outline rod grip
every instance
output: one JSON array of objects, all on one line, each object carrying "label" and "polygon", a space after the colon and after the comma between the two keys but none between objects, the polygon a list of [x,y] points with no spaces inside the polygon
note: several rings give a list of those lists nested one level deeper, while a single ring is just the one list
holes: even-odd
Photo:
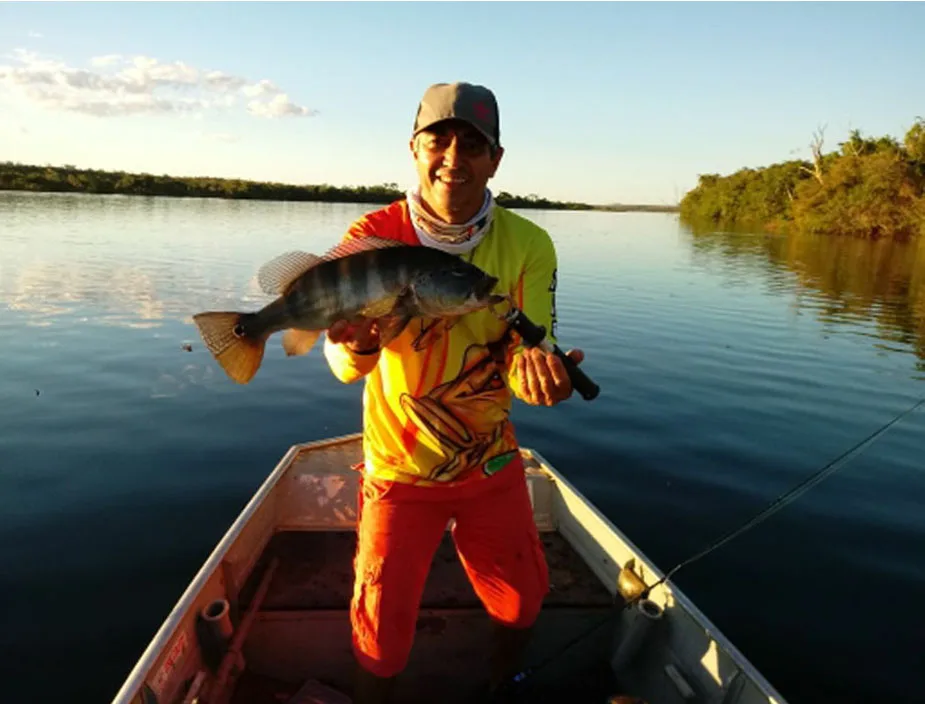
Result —
[{"label": "rod grip", "polygon": [[597,397],[600,391],[599,386],[565,353],[556,345],[552,345],[553,351],[562,361],[574,388],[584,399],[590,401]]},{"label": "rod grip", "polygon": [[540,346],[547,350],[551,351],[561,359],[574,389],[586,400],[593,400],[599,393],[600,389],[574,361],[557,346],[545,340],[546,334],[545,328],[531,321],[518,309],[511,320],[511,324],[528,346]]}]

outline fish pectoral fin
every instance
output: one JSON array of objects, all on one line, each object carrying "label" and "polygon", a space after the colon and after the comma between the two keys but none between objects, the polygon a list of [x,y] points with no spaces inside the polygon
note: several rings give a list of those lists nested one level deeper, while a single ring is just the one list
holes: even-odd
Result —
[{"label": "fish pectoral fin", "polygon": [[379,327],[380,347],[386,346],[402,332],[411,320],[411,316],[406,314],[383,317],[379,319]]},{"label": "fish pectoral fin", "polygon": [[324,254],[323,258],[326,260],[333,260],[361,252],[376,249],[382,249],[392,247],[397,247],[410,246],[398,240],[391,239],[374,236],[352,236],[333,247]]},{"label": "fish pectoral fin", "polygon": [[360,312],[361,317],[379,319],[389,317],[413,317],[414,309],[414,292],[410,286],[405,286],[390,295],[386,294],[368,301]]},{"label": "fish pectoral fin", "polygon": [[291,251],[280,255],[263,265],[258,272],[257,279],[262,291],[272,295],[280,295],[285,293],[293,282],[300,276],[323,260],[322,258],[310,253],[299,251]]},{"label": "fish pectoral fin", "polygon": [[406,286],[392,301],[382,301],[381,309],[374,316],[367,312],[363,313],[369,317],[376,317],[379,329],[380,346],[384,347],[397,337],[407,326],[414,316],[413,297],[413,291]]},{"label": "fish pectoral fin", "polygon": [[369,302],[358,314],[364,318],[380,319],[392,315],[396,308],[397,297],[383,297]]},{"label": "fish pectoral fin", "polygon": [[322,331],[318,330],[305,330],[292,328],[286,330],[282,337],[282,347],[288,356],[298,356],[308,354],[320,336]]}]

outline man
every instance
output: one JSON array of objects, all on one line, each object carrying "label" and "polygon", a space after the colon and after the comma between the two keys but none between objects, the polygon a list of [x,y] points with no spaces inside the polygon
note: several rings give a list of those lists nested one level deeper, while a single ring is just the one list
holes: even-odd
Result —
[{"label": "man", "polygon": [[[359,664],[355,693],[356,703],[386,701],[396,675],[405,667],[413,642],[417,613],[431,561],[451,518],[455,519],[453,538],[470,581],[496,626],[489,681],[494,689],[518,672],[519,659],[548,589],[547,564],[536,530],[517,443],[509,415],[513,393],[529,404],[551,406],[569,397],[572,389],[561,360],[538,349],[526,349],[491,311],[479,311],[452,323],[418,318],[382,348],[374,321],[353,327],[342,320],[328,329],[324,352],[334,374],[347,384],[364,377],[364,463],[361,481],[355,584],[351,608],[354,650]],[[500,279],[494,291],[509,293],[529,319],[544,326],[554,342],[557,256],[549,234],[529,221],[495,204],[486,183],[495,175],[502,157],[496,97],[486,87],[460,83],[431,85],[419,105],[410,144],[420,183],[403,198],[352,223],[346,238],[374,235],[455,253]],[[569,352],[580,363],[581,350]]]}]

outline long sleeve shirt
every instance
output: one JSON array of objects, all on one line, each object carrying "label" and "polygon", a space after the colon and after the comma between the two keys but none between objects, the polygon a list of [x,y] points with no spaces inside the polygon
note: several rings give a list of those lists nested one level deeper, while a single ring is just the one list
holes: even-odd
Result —
[{"label": "long sleeve shirt", "polygon": [[[489,310],[481,310],[452,321],[416,318],[392,341],[376,353],[358,354],[325,338],[324,353],[332,371],[345,384],[365,380],[363,399],[364,472],[380,478],[425,485],[468,482],[491,475],[518,457],[519,449],[510,414],[516,383],[514,361],[523,350],[518,336]],[[548,340],[555,343],[557,260],[555,247],[548,233],[531,221],[496,205],[491,228],[478,245],[462,257],[499,279],[494,292],[510,294],[529,319],[546,328]],[[409,216],[407,201],[401,200],[362,217],[351,225],[345,238],[373,236],[397,239],[409,245],[420,245]]]}]

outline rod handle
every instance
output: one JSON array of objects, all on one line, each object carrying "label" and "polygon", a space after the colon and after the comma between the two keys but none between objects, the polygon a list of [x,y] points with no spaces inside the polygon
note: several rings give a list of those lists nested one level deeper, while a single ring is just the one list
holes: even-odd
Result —
[{"label": "rod handle", "polygon": [[562,360],[573,387],[587,402],[597,397],[600,391],[599,387],[574,361],[556,345],[551,345],[547,342],[544,346],[550,346],[555,354]]},{"label": "rod handle", "polygon": [[538,325],[529,320],[522,311],[516,310],[511,319],[512,324],[528,346],[539,346],[547,352],[553,352],[562,361],[574,389],[586,400],[592,400],[598,396],[600,388],[575,362],[556,345],[546,340],[546,331],[544,326]]}]

